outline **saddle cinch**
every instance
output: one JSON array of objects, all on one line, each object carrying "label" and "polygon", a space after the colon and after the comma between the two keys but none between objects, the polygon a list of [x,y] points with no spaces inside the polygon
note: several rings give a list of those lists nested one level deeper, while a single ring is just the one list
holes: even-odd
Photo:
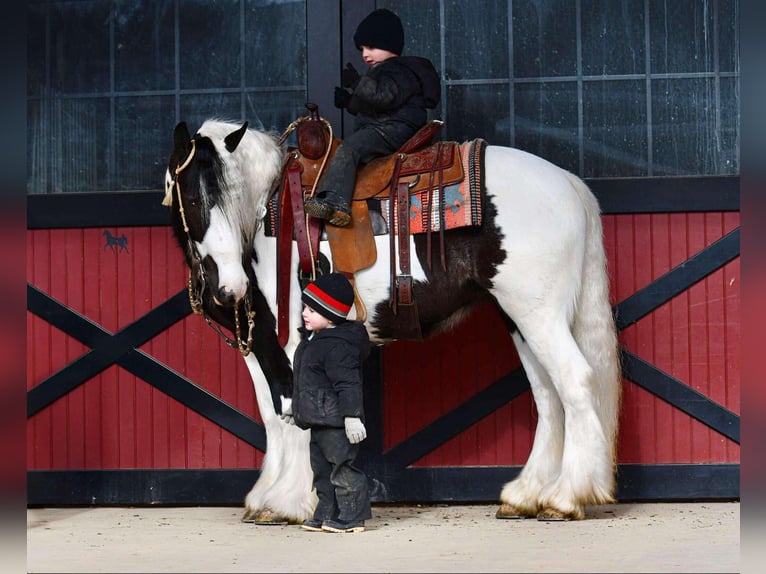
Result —
[{"label": "saddle cinch", "polygon": [[[374,159],[359,169],[351,205],[351,222],[345,227],[326,225],[324,230],[330,246],[335,270],[346,275],[354,286],[354,273],[373,265],[378,257],[367,199],[388,200],[391,273],[391,308],[397,319],[397,339],[422,339],[417,307],[413,296],[410,269],[410,194],[426,192],[430,202],[435,190],[461,182],[465,176],[458,142],[432,142],[444,123],[433,119],[422,127],[394,154]],[[309,103],[305,106],[312,113],[295,124],[298,148],[290,148],[284,168],[283,185],[278,204],[281,235],[279,262],[290,255],[289,243],[293,238],[297,241],[301,273],[304,278],[310,277],[316,264],[321,222],[303,214],[303,199],[316,193],[321,176],[340,142],[338,138],[333,137],[330,124],[319,116],[317,106]],[[359,321],[366,319],[366,309],[357,293],[355,299],[356,316]],[[289,273],[280,273],[278,268],[279,281],[284,284],[277,290],[286,293],[289,289]],[[444,267],[444,222],[438,226],[440,235],[441,263]],[[427,225],[427,259],[431,261],[431,224]],[[285,269],[289,268],[289,260],[281,262]],[[397,254],[399,265],[396,270]]]}]

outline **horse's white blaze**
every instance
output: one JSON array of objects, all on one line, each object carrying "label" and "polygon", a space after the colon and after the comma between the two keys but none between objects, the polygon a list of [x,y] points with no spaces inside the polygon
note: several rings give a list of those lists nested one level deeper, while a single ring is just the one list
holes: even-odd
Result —
[{"label": "horse's white blaze", "polygon": [[243,257],[242,248],[238,229],[234,229],[231,223],[222,213],[218,206],[210,210],[210,224],[201,242],[196,245],[202,258],[209,256],[215,261],[218,271],[218,287],[225,292],[231,292],[237,301],[241,300],[246,294],[248,287],[248,278],[242,265]]}]

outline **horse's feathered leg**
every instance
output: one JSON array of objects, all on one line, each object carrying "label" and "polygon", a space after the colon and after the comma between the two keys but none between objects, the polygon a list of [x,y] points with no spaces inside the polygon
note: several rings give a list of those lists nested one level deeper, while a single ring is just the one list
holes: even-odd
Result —
[{"label": "horse's feathered leg", "polygon": [[278,523],[282,522],[299,523],[311,517],[316,503],[316,497],[312,490],[313,475],[309,461],[309,433],[293,425],[285,424],[275,412],[269,386],[257,360],[252,353],[244,359],[253,380],[258,406],[267,436],[267,448],[264,457],[259,478],[245,499],[245,512],[242,520],[264,523]]},{"label": "horse's feathered leg", "polygon": [[[538,426],[530,460],[518,479],[505,486],[501,500],[513,507],[500,512],[528,511],[537,504],[540,519],[583,519],[585,506],[611,501],[614,488],[614,442],[619,394],[619,367],[616,357],[616,334],[610,308],[599,208],[594,196],[580,179],[538,158],[517,150],[487,148],[487,196],[497,207],[505,257],[493,281],[492,293],[505,313],[514,321],[524,339],[519,352],[529,376],[538,410]],[[554,473],[556,455],[560,454],[559,473]],[[534,481],[543,484],[535,494]]]},{"label": "horse's feathered leg", "polygon": [[531,332],[527,339],[530,348],[549,374],[563,407],[564,419],[564,446],[562,454],[560,474],[553,481],[545,485],[540,494],[540,518],[583,519],[585,505],[605,503],[611,500],[612,475],[613,471],[608,439],[596,411],[596,397],[594,387],[594,372],[579,349],[566,323],[558,322],[551,325],[540,324],[541,329]]},{"label": "horse's feathered leg", "polygon": [[511,334],[520,359],[528,379],[538,413],[538,418],[533,445],[528,460],[517,478],[505,485],[500,496],[501,506],[497,513],[497,518],[518,518],[533,517],[538,515],[540,495],[545,485],[555,480],[560,471],[564,442],[564,414],[563,407],[556,391],[546,372],[519,333],[515,332]]},{"label": "horse's feathered leg", "polygon": [[[581,200],[586,218],[580,286],[570,327],[561,326],[559,336],[552,339],[560,341],[562,353],[553,353],[553,362],[558,364],[562,376],[556,377],[552,365],[549,371],[562,399],[565,412],[565,443],[560,478],[542,492],[542,518],[582,518],[585,512],[568,512],[562,501],[573,497],[577,501],[575,507],[612,502],[615,488],[615,443],[620,397],[620,375],[616,331],[609,300],[605,253],[603,247],[601,217],[596,200],[581,179],[567,173],[570,184]],[[560,364],[569,356],[571,363]]]}]

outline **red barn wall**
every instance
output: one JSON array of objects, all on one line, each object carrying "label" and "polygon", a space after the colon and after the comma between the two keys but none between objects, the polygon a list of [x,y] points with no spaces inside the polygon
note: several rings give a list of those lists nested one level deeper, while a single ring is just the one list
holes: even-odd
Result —
[{"label": "red barn wall", "polygon": [[[116,365],[110,367],[28,419],[28,470],[113,469],[247,469],[261,466],[262,453]],[[128,237],[128,251],[107,249],[101,229],[34,230],[27,233],[27,282],[114,334],[186,287],[187,271],[169,227],[129,227],[110,230],[113,235]],[[425,343],[395,342],[382,352],[385,448],[390,448],[520,365],[501,320],[490,306],[483,306],[456,332],[441,335]],[[740,396],[740,264],[739,257],[620,333],[620,341],[625,348],[739,415]],[[619,302],[739,226],[739,213],[702,213],[696,214],[615,215],[603,217],[613,303]],[[624,384],[618,459],[620,463],[740,462],[739,446],[627,380]],[[238,352],[225,345],[200,317],[191,315],[144,344],[140,349],[246,414],[258,419],[251,381]],[[535,410],[528,391],[422,458],[417,466],[521,465],[525,462],[534,436]],[[27,318],[27,386],[28,390],[88,352],[86,347],[28,311]]]}]

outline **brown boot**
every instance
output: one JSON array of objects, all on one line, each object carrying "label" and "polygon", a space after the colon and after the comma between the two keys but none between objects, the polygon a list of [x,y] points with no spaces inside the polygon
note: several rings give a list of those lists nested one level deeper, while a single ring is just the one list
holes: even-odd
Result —
[{"label": "brown boot", "polygon": [[307,199],[304,203],[304,209],[306,213],[313,217],[325,220],[334,226],[345,227],[350,223],[351,217],[350,211],[335,194],[328,193],[321,197],[314,197]]}]

